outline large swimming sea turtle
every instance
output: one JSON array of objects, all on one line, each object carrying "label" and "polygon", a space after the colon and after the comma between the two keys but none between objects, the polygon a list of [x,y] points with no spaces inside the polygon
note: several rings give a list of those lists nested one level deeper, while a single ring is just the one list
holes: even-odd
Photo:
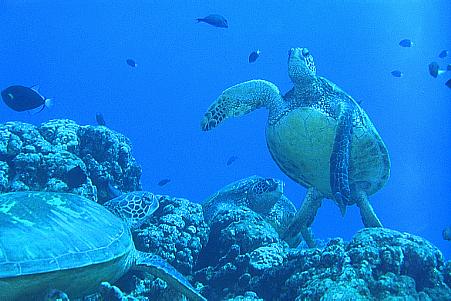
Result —
[{"label": "large swimming sea turtle", "polygon": [[180,273],[158,256],[136,250],[134,245],[129,227],[140,224],[139,219],[144,218],[158,207],[158,199],[153,194],[141,192],[123,195],[109,204],[122,218],[116,216],[101,205],[75,194],[43,192],[14,192],[0,195],[0,296],[2,301],[36,300],[42,301],[47,292],[55,289],[65,292],[71,298],[78,298],[96,292],[102,281],[114,282],[129,270],[134,269],[148,272],[166,281],[191,300],[205,300]]},{"label": "large swimming sea turtle", "polygon": [[253,80],[241,83],[225,90],[209,108],[200,125],[206,131],[214,128],[229,117],[238,117],[262,107],[268,108],[269,114],[266,130],[267,145],[274,160],[283,172],[296,182],[308,188],[307,194],[300,208],[285,234],[284,239],[292,246],[298,245],[302,236],[310,247],[315,245],[310,229],[312,223],[324,197],[334,200],[344,216],[347,206],[356,203],[359,208],[363,222],[366,227],[382,227],[368,200],[368,196],[381,189],[389,178],[390,162],[386,146],[367,115],[355,100],[336,85],[325,78],[316,75],[316,70],[312,56],[306,48],[294,48],[289,51],[288,72],[294,86],[289,92],[282,96],[275,85],[265,80]]}]

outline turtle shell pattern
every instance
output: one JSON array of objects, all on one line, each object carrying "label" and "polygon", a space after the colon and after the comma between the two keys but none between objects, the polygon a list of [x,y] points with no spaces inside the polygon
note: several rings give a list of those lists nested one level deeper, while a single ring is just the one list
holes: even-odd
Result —
[{"label": "turtle shell pattern", "polygon": [[[74,296],[82,296],[84,291],[94,291],[96,287],[91,288],[87,283],[99,284],[98,279],[107,279],[114,281],[130,267],[130,257],[135,250],[129,229],[125,223],[102,206],[78,195],[61,193],[35,192],[14,192],[0,195],[0,293],[17,297],[17,290],[23,288],[24,292],[33,296],[39,292],[43,291],[42,283],[52,283],[53,287],[47,289],[59,289]],[[61,277],[64,275],[73,275],[73,277]],[[63,279],[73,279],[70,283]]]}]

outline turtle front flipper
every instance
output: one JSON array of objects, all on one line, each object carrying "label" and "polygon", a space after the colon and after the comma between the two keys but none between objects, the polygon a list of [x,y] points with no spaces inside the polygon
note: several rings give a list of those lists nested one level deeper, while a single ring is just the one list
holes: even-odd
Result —
[{"label": "turtle front flipper", "polygon": [[142,252],[137,251],[138,255],[134,267],[134,269],[142,271],[147,272],[167,282],[171,286],[187,297],[190,301],[206,301],[207,299],[202,296],[196,290],[188,281],[188,280],[173,267],[167,263],[164,259],[156,255],[148,253]]},{"label": "turtle front flipper", "polygon": [[224,91],[209,108],[205,114],[201,124],[202,130],[207,131],[214,128],[229,117],[238,117],[246,114],[256,109],[263,107],[267,107],[271,112],[274,107],[281,106],[283,103],[283,99],[277,87],[273,84],[264,80],[251,80],[236,85],[229,88]]},{"label": "turtle front flipper", "polygon": [[309,247],[312,248],[316,246],[310,226],[313,222],[316,215],[317,211],[321,205],[323,196],[315,187],[309,188],[300,208],[293,219],[285,232],[282,236],[282,239],[286,241],[289,245],[289,246],[294,248],[298,246],[303,237]]},{"label": "turtle front flipper", "polygon": [[351,106],[346,103],[341,103],[339,107],[338,120],[333,147],[330,159],[330,183],[333,196],[340,209],[342,216],[344,216],[346,212],[346,207],[350,202],[349,172],[349,162],[351,147],[351,143],[353,128],[352,120],[353,116],[353,112]]}]

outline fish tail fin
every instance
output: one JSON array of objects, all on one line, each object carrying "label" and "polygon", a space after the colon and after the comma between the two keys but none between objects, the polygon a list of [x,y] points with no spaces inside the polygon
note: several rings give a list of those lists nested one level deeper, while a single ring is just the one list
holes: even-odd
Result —
[{"label": "fish tail fin", "polygon": [[54,103],[53,99],[48,98],[50,99],[45,99],[44,105],[43,107],[51,108],[52,107]]}]

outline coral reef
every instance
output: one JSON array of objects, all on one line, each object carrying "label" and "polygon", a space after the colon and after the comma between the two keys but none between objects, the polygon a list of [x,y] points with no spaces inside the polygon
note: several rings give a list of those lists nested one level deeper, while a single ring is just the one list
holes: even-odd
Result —
[{"label": "coral reef", "polygon": [[[283,193],[283,182],[275,179],[252,176],[227,185],[209,198],[201,205],[182,198],[160,196],[160,205],[149,220],[132,233],[137,249],[160,255],[191,281],[210,300],[413,300],[451,300],[451,261],[445,262],[440,251],[421,237],[384,228],[368,228],[360,230],[348,243],[340,238],[331,239],[326,243],[319,243],[317,248],[291,248],[279,236],[297,213],[294,205]],[[38,127],[20,122],[10,122],[0,125],[0,193],[22,190],[59,191],[76,193],[102,203],[109,199],[108,183],[116,185],[121,192],[141,190],[140,181],[141,170],[132,156],[130,143],[126,137],[103,126],[80,126],[69,120],[52,120]],[[99,289],[99,294],[84,298],[86,300],[182,300],[180,294],[168,287],[164,281],[141,272],[129,272],[113,285],[104,282]],[[69,171],[78,165],[88,178],[78,187],[70,188],[68,184]]]},{"label": "coral reef", "polygon": [[449,300],[451,290],[446,281],[449,281],[449,262],[445,263],[439,250],[420,237],[383,228],[367,228],[358,232],[349,243],[339,238],[330,240],[324,249],[310,249],[298,250],[288,248],[284,242],[278,242],[258,247],[251,251],[241,253],[239,245],[234,246],[235,254],[223,261],[219,260],[216,265],[209,266],[196,273],[196,279],[206,284],[205,295],[212,300],[224,300],[251,291],[265,300],[391,300],[395,298],[406,300]]},{"label": "coral reef", "polygon": [[209,228],[204,221],[201,205],[189,201],[185,199],[166,196],[160,197],[160,205],[157,211],[155,211],[149,221],[148,225],[135,231],[134,235],[136,247],[140,250],[157,254],[167,261],[183,274],[191,274],[198,260],[199,255],[203,247],[207,244]]},{"label": "coral reef", "polygon": [[[140,181],[141,169],[132,157],[130,141],[122,135],[102,126],[81,126],[70,120],[64,119],[55,119],[37,126],[19,122],[8,122],[0,125],[0,192],[32,190],[43,191],[73,192],[103,203],[108,199],[107,185],[109,181],[117,186],[123,191],[141,190]],[[88,175],[86,181],[79,187],[68,187],[68,172],[77,165]]]}]

